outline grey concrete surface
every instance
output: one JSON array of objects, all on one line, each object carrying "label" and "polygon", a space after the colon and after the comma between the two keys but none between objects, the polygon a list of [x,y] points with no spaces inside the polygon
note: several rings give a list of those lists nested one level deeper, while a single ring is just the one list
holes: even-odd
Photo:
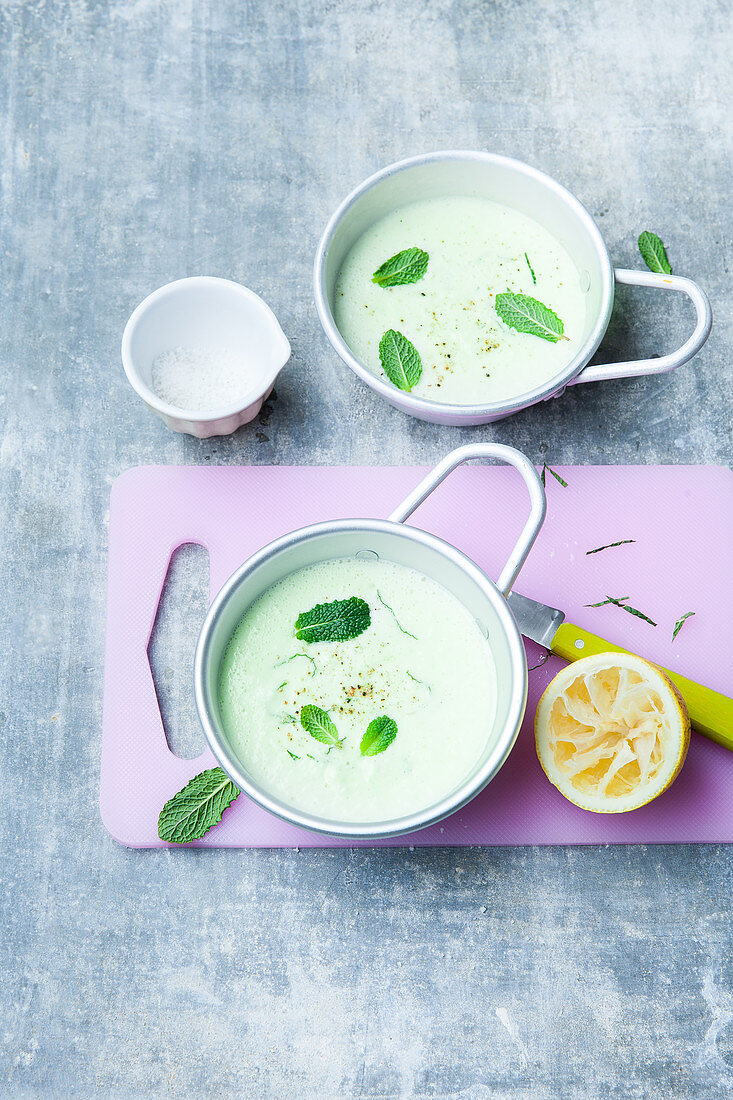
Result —
[{"label": "grey concrete surface", "polygon": [[[676,271],[697,277],[710,293],[717,318],[712,338],[694,364],[666,377],[580,387],[563,398],[470,435],[517,444],[538,462],[731,463],[729,5],[713,0],[538,2],[299,0],[1,0],[0,5],[1,235],[0,330],[2,649],[0,1096],[13,1097],[471,1098],[726,1097],[733,1093],[733,973],[731,919],[733,852],[721,847],[253,852],[132,852],[119,847],[103,830],[97,808],[101,709],[108,493],[115,475],[137,463],[397,463],[435,460],[468,433],[415,422],[386,407],[340,365],[321,334],[312,303],[309,269],[318,236],[332,208],[364,175],[401,156],[441,147],[484,148],[518,156],[555,175],[585,201],[603,229],[615,263],[638,267],[635,239],[647,227],[663,235]],[[196,272],[233,277],[263,294],[278,315],[295,349],[267,421],[210,443],[175,436],[144,410],[123,379],[118,352],[122,326],[135,303],[164,281]],[[691,321],[684,303],[624,290],[603,348],[607,356],[662,351],[680,342]]]}]

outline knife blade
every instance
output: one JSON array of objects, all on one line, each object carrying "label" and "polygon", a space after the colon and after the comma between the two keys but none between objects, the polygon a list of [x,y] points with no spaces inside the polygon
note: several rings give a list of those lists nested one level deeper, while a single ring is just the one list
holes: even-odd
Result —
[{"label": "knife blade", "polygon": [[545,648],[551,649],[553,640],[558,629],[562,624],[566,615],[560,610],[540,603],[522,595],[515,591],[511,591],[507,598],[512,611],[522,634]]},{"label": "knife blade", "polygon": [[[564,612],[512,591],[507,598],[521,634],[568,661],[609,652],[624,653],[629,651],[566,621]],[[700,684],[666,668],[662,668],[682,694],[688,709],[692,726],[698,732],[733,752],[733,699]]]}]

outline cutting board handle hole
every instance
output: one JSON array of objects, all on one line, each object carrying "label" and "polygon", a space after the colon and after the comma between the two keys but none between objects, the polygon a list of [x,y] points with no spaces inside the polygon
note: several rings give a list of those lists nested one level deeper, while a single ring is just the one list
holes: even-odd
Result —
[{"label": "cutting board handle hole", "polygon": [[148,656],[162,722],[169,748],[173,754],[183,759],[194,759],[204,751],[205,742],[196,711],[193,694],[193,665],[196,640],[209,604],[209,553],[201,544],[185,543],[174,550],[170,559],[148,645]]}]

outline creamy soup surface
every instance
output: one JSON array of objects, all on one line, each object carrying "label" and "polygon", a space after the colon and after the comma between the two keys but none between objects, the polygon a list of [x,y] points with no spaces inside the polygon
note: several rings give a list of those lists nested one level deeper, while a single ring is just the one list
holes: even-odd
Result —
[{"label": "creamy soup surface", "polygon": [[[337,820],[375,822],[420,810],[434,804],[465,779],[482,754],[491,734],[496,704],[495,668],[489,644],[470,613],[442,586],[414,570],[390,562],[347,559],[320,563],[296,572],[266,591],[246,612],[231,639],[221,666],[219,699],[223,724],[250,777],[270,794],[306,812]],[[369,604],[372,624],[356,638],[340,642],[306,643],[295,638],[295,619],[317,604],[358,596]],[[309,703],[325,710],[337,728],[342,747],[330,747],[313,738],[300,724],[301,709]],[[361,755],[360,743],[371,720],[385,715],[397,722],[397,736],[385,750],[373,756]]]},{"label": "creamy soup surface", "polygon": [[[334,306],[335,323],[354,355],[374,374],[385,379],[380,363],[379,341],[388,329],[398,330],[414,344],[421,358],[424,373],[412,393],[443,403],[476,404],[513,399],[548,382],[570,362],[584,341],[586,302],[577,268],[567,251],[546,229],[524,214],[486,199],[457,196],[419,201],[397,209],[374,224],[361,236],[348,254],[337,279]],[[563,322],[565,338],[556,343],[511,329],[500,321],[494,307],[496,294],[508,291],[529,295],[553,310]],[[385,288],[371,280],[378,267],[397,252],[417,246],[430,254],[426,275],[415,283]]]}]

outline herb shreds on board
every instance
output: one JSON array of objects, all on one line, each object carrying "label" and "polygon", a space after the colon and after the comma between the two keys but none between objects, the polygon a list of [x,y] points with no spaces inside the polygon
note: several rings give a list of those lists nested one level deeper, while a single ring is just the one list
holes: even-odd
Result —
[{"label": "herb shreds on board", "polygon": [[543,486],[546,486],[546,473],[548,472],[564,487],[568,487],[568,483],[553,469],[544,462],[542,468],[540,476]]},{"label": "herb shreds on board", "polygon": [[652,272],[670,275],[673,272],[667,256],[665,248],[659,236],[653,232],[645,231],[638,237],[638,244],[639,250],[647,266]]},{"label": "herb shreds on board", "polygon": [[612,604],[621,608],[630,614],[640,618],[647,622],[655,628],[658,624],[645,614],[639,610],[627,604],[628,596],[620,597],[615,597],[607,596],[605,599],[596,603],[586,604],[585,607],[600,607],[608,604]]},{"label": "herb shreds on board", "polygon": [[564,322],[546,305],[533,297],[507,291],[496,296],[495,306],[497,315],[505,324],[521,333],[532,335],[554,343],[562,339],[569,339],[564,333]]},{"label": "herb shreds on board", "polygon": [[186,786],[165,803],[158,820],[158,836],[168,843],[182,844],[200,838],[213,826],[219,823],[224,812],[238,796],[240,791],[220,767],[207,770],[192,778]]},{"label": "herb shreds on board", "polygon": [[417,282],[424,277],[428,266],[429,254],[419,247],[412,247],[401,251],[388,259],[375,271],[372,280],[376,284],[384,288]]},{"label": "herb shreds on board", "polygon": [[682,628],[682,627],[687,619],[695,615],[694,611],[687,612],[678,619],[675,624],[672,635],[672,640],[674,640]]},{"label": "herb shreds on board", "polygon": [[631,544],[637,541],[633,539],[624,539],[586,551],[586,556],[597,553],[612,548],[627,544]]},{"label": "herb shreds on board", "polygon": [[545,648],[545,652],[537,664],[528,667],[527,671],[530,672],[542,668],[547,662],[551,654],[549,649]]}]

